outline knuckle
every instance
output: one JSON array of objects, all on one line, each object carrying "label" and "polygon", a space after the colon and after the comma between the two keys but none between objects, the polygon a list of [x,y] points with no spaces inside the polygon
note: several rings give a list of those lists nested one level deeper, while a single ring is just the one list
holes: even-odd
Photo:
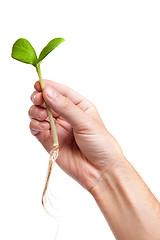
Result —
[{"label": "knuckle", "polygon": [[93,103],[91,106],[91,110],[96,113],[98,113],[98,111],[95,105]]},{"label": "knuckle", "polygon": [[30,124],[29,122],[29,127],[31,130],[35,130],[35,122],[36,120],[35,119],[31,119]]},{"label": "knuckle", "polygon": [[68,110],[70,108],[71,104],[70,100],[68,98],[64,97],[63,108],[64,110]]},{"label": "knuckle", "polygon": [[33,125],[32,120],[31,120],[29,124],[29,127],[31,131]]},{"label": "knuckle", "polygon": [[42,110],[38,112],[38,116],[39,120],[44,120],[46,117],[46,112],[43,110]]},{"label": "knuckle", "polygon": [[33,106],[31,106],[28,111],[29,118],[30,117],[32,116],[32,112]]},{"label": "knuckle", "polygon": [[33,106],[31,106],[28,112],[28,114],[31,119],[33,118],[39,120],[44,120],[47,116],[46,115],[46,111],[45,110],[35,106],[34,104]]},{"label": "knuckle", "polygon": [[31,131],[31,133],[33,136],[37,136],[39,132],[37,131],[33,131],[35,130]]}]

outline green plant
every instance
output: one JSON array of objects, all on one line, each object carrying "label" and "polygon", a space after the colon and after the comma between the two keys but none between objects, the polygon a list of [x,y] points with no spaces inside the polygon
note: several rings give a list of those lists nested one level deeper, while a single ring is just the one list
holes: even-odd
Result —
[{"label": "green plant", "polygon": [[[62,38],[56,38],[52,40],[44,47],[39,56],[38,58],[35,50],[29,41],[23,38],[19,38],[13,45],[12,50],[12,55],[11,53],[12,58],[13,58],[24,63],[30,64],[34,66],[35,67],[38,74],[41,86],[42,92],[44,89],[44,83],[42,77],[40,66],[40,64],[45,57],[54,49],[63,42],[66,41]],[[47,189],[48,183],[52,168],[53,164],[56,160],[58,156],[59,148],[59,146],[58,139],[54,122],[50,107],[49,107],[47,103],[45,103],[50,123],[53,137],[53,149],[51,150],[50,155],[48,171],[46,182],[42,197],[42,203],[44,207],[44,197]]]}]

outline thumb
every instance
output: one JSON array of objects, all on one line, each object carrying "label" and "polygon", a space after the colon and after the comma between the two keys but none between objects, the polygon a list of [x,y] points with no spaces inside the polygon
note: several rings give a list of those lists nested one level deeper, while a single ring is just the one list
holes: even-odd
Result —
[{"label": "thumb", "polygon": [[62,95],[53,88],[48,86],[46,88],[45,86],[43,93],[43,97],[46,102],[51,108],[54,111],[60,115],[67,121],[73,126],[71,127],[76,127],[76,128],[84,123],[85,123],[87,117],[85,113],[79,108],[68,98]]}]

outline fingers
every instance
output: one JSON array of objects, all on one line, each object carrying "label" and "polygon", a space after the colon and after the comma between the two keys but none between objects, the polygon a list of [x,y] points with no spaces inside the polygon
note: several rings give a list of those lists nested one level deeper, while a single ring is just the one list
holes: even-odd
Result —
[{"label": "fingers", "polygon": [[28,112],[29,116],[31,119],[30,125],[30,129],[31,133],[35,136],[36,135],[40,132],[45,131],[50,129],[50,125],[48,121],[45,120],[49,117],[48,116],[46,109],[32,105],[34,106],[31,106]]},{"label": "fingers", "polygon": [[[58,92],[62,95],[68,98],[76,105],[81,109],[84,111],[85,111],[90,108],[93,107],[93,104],[81,95],[72,89],[67,86],[64,85],[59,83],[47,80],[44,80],[45,87],[50,86],[48,87],[52,87]],[[36,82],[34,86],[37,91],[37,92],[41,92],[41,87],[39,82],[40,81]]]},{"label": "fingers", "polygon": [[44,99],[47,103],[53,110],[54,111],[62,116],[68,122],[73,126],[71,127],[75,127],[75,128],[81,125],[83,125],[88,118],[84,112],[78,107],[68,98],[64,96],[51,87],[50,86],[46,86],[43,92],[43,95]]},{"label": "fingers", "polygon": [[[29,110],[29,114],[30,118],[34,118],[41,121],[42,120],[46,119],[44,118],[45,119],[39,118],[39,115],[43,115],[44,113],[42,112],[45,112],[40,109],[45,109],[46,111],[46,109],[43,96],[42,93],[43,92],[40,92],[34,91],[31,96],[31,99],[33,103],[36,107],[34,107],[32,106]],[[55,113],[57,112],[52,111],[52,114],[54,118],[58,118],[59,116],[59,114]],[[39,112],[38,110],[39,108]],[[48,117],[48,114],[47,115]]]},{"label": "fingers", "polygon": [[50,129],[50,125],[49,122],[45,121],[43,121],[41,122],[34,119],[32,119],[30,123],[30,129],[32,134],[35,135],[42,131],[45,131]]},{"label": "fingers", "polygon": [[[98,112],[94,105],[81,95],[70,88],[62,84],[54,82],[48,80],[44,80],[45,85],[45,89],[42,95],[41,87],[39,81],[35,83],[35,87],[36,91],[31,95],[31,100],[33,101],[34,105],[39,106],[45,108],[44,97],[46,102],[50,105],[52,109],[52,113],[54,118],[58,118],[60,116],[66,119],[72,126],[81,123],[82,125],[82,119],[80,119],[80,116],[87,119],[87,118],[86,114],[81,113],[84,112],[89,114],[91,118],[92,118],[101,123],[102,123],[102,121]],[[37,115],[38,114],[43,115],[43,113],[37,112],[35,111],[30,113],[30,117],[42,121],[45,120]],[[48,92],[47,88],[50,89],[55,90],[56,94],[56,98],[54,100],[54,93],[52,92],[52,96],[50,99],[47,95],[47,91]]]},{"label": "fingers", "polygon": [[44,121],[48,116],[46,109],[39,107],[38,107],[34,105],[32,106],[31,106],[28,113],[30,118],[33,119],[33,118],[40,121]]},{"label": "fingers", "polygon": [[45,102],[44,101],[43,97],[42,92],[40,92],[34,91],[31,96],[31,98],[32,102],[36,105],[41,105]]}]

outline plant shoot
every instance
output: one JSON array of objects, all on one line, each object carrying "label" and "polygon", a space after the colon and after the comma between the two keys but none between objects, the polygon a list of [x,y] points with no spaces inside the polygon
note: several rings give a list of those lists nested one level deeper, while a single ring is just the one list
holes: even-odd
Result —
[{"label": "plant shoot", "polygon": [[[34,66],[35,67],[38,74],[42,91],[44,90],[44,83],[42,77],[41,71],[40,64],[45,57],[53,50],[58,46],[65,41],[63,38],[56,38],[52,40],[44,47],[39,56],[38,58],[35,50],[29,41],[23,38],[19,38],[13,45],[12,50],[12,55],[11,53],[12,58],[13,58],[24,63],[30,64]],[[45,185],[44,190],[42,196],[42,204],[45,208],[45,196],[47,189],[50,176],[52,169],[53,166],[58,156],[59,150],[59,146],[58,139],[55,126],[54,120],[52,115],[51,110],[47,103],[45,101],[45,104],[49,119],[51,127],[51,129],[53,137],[53,148],[50,153],[49,163],[48,167],[48,171]]]}]

